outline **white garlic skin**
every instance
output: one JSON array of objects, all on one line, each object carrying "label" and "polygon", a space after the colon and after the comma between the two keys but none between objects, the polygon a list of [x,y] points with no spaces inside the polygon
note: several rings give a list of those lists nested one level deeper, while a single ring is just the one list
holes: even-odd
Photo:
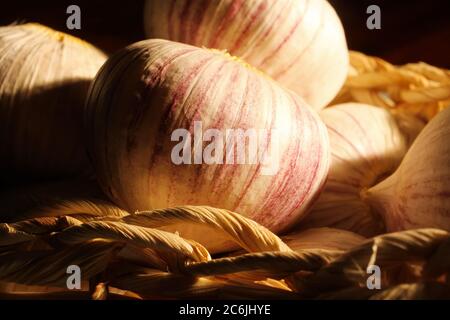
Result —
[{"label": "white garlic skin", "polygon": [[366,190],[391,174],[396,170],[407,150],[407,141],[397,124],[396,120],[387,110],[369,105],[356,103],[348,103],[330,107],[322,111],[320,115],[328,129],[331,151],[331,164],[328,178],[323,191],[307,217],[298,226],[303,229],[314,227],[330,227],[348,230],[368,237],[383,233],[385,228],[382,220],[363,199]]},{"label": "white garlic skin", "polygon": [[90,83],[101,66],[106,60],[106,56],[96,48],[79,39],[38,24],[28,24],[0,27],[0,168],[14,180],[18,177],[27,179],[40,178],[50,179],[77,175],[88,170],[89,164],[83,142],[83,114],[84,104]]},{"label": "white garlic skin", "polygon": [[349,66],[349,56],[343,27],[334,9],[326,0],[201,0],[147,0],[144,11],[144,23],[148,38],[161,38],[202,47],[226,50],[266,73],[285,86],[296,92],[317,110],[324,108],[337,94],[346,79]]},{"label": "white garlic skin", "polygon": [[367,191],[366,197],[368,202],[384,220],[388,231],[396,231],[417,228],[425,228],[430,227],[450,230],[450,107],[435,116],[426,126],[416,139],[403,160],[396,172],[387,179]]}]

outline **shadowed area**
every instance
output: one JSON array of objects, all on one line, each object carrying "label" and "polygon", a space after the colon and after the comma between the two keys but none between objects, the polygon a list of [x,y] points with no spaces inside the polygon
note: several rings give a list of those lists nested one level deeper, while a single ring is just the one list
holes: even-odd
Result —
[{"label": "shadowed area", "polygon": [[26,91],[19,91],[13,95],[0,94],[0,166],[3,184],[15,184],[25,177],[27,181],[44,177],[47,179],[85,174],[89,167],[85,150],[83,146],[83,131],[82,127],[84,102],[91,80],[75,80],[36,88]]}]

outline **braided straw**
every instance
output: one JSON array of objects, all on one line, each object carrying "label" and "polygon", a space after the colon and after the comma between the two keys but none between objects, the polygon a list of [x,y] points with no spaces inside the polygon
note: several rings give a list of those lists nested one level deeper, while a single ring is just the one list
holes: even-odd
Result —
[{"label": "braided straw", "polygon": [[[345,245],[345,241],[335,248],[330,247],[330,241],[324,241],[323,248],[318,241],[311,247],[297,244],[302,239],[309,239],[316,232],[310,229],[307,238],[294,234],[283,238],[286,242],[255,222],[231,211],[208,207],[188,206],[132,213],[125,212],[96,194],[90,196],[89,192],[66,192],[62,185],[40,187],[21,196],[10,190],[0,199],[14,199],[1,211],[0,236],[0,299],[150,299],[197,298],[264,299],[450,299],[450,233],[436,229],[420,229],[382,235],[366,240],[354,238]],[[351,57],[352,70],[344,88],[333,103],[350,102],[361,102],[385,107],[394,112],[406,111],[427,121],[450,103],[450,72],[421,63],[397,67],[379,59],[352,52]],[[221,232],[244,250],[214,258],[201,244],[163,230],[168,226],[177,223],[200,224]],[[82,288],[76,292],[67,288],[67,267],[71,265],[78,265],[82,271]],[[371,275],[367,271],[373,264],[381,269],[381,288],[369,289],[368,282]],[[321,230],[318,235],[325,238],[328,230]],[[77,190],[76,184],[66,190]]]},{"label": "braided straw", "polygon": [[[450,268],[450,235],[446,231],[434,229],[421,229],[382,235],[371,239],[343,253],[339,250],[301,249],[295,252],[280,245],[278,250],[248,253],[227,257],[212,259],[202,246],[173,234],[144,226],[139,226],[121,221],[92,221],[84,223],[71,217],[56,218],[52,217],[34,219],[13,224],[1,224],[2,240],[0,259],[0,281],[22,285],[29,285],[32,290],[39,290],[38,286],[50,286],[59,290],[46,290],[41,292],[40,298],[76,298],[89,297],[97,299],[114,298],[244,298],[290,299],[303,298],[363,298],[382,299],[447,297],[450,291],[449,284],[445,281]],[[238,234],[250,220],[225,210],[193,206],[145,212],[145,217],[163,212],[163,219],[185,211],[203,221],[233,220]],[[83,282],[91,282],[91,292],[68,294],[66,287],[67,274],[65,269],[70,265],[77,265],[82,269]],[[365,287],[368,276],[365,269],[374,263],[383,269],[383,287],[379,290],[370,290]],[[5,298],[29,298],[38,297],[35,291],[18,293],[5,283],[0,289]],[[280,239],[261,226],[251,223],[255,229],[254,234],[262,234],[261,243],[283,243]],[[141,262],[130,258],[129,247],[145,258]],[[403,279],[396,276],[400,270],[404,275]],[[47,245],[35,246],[36,240]],[[257,247],[247,242],[248,247]]]},{"label": "braided straw", "polygon": [[418,116],[424,120],[429,120],[441,110],[450,106],[450,71],[437,68],[424,63],[409,64],[398,67],[376,57],[370,57],[358,52],[350,52],[351,70],[344,87],[333,103],[358,102],[387,108],[395,112],[406,111]]}]

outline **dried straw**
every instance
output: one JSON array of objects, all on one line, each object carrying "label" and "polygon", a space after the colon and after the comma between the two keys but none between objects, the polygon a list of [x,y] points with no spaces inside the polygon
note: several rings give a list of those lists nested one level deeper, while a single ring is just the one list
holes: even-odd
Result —
[{"label": "dried straw", "polygon": [[393,112],[406,111],[418,116],[424,120],[429,120],[440,111],[450,106],[450,71],[434,67],[423,62],[401,66],[395,66],[377,57],[370,57],[358,52],[350,52],[351,71],[343,89],[332,104],[348,102],[359,102],[379,106],[392,110]]}]

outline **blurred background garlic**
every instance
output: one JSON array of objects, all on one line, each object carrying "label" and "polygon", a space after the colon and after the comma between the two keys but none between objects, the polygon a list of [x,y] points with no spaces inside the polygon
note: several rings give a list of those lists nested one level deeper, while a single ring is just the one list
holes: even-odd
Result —
[{"label": "blurred background garlic", "polygon": [[[249,65],[221,51],[204,49],[171,41],[155,39],[137,43],[113,55],[98,74],[90,92],[86,113],[89,150],[101,186],[115,203],[130,212],[184,205],[206,205],[234,211],[247,216],[276,232],[285,230],[305,215],[323,186],[329,167],[329,143],[326,129],[319,117],[302,99]],[[190,228],[185,223],[172,227],[184,237],[198,240],[212,250],[221,237],[196,225]],[[239,143],[233,135],[220,136],[239,129],[245,135],[254,130],[269,134],[254,144],[250,138]],[[255,159],[248,150],[250,145],[256,146],[259,155],[268,152],[270,162]],[[173,159],[174,149],[180,142],[184,145],[177,153],[189,158],[189,162],[176,163]],[[182,140],[173,139],[173,132],[183,130],[190,135]],[[237,150],[244,148],[246,162],[237,161]],[[215,145],[213,161],[205,159],[213,141]],[[206,130],[214,129],[214,135],[206,139]],[[201,122],[203,139],[197,132]],[[230,161],[224,149],[232,151]],[[274,172],[263,171],[273,166]]]},{"label": "blurred background garlic", "polygon": [[88,162],[82,140],[82,123],[84,102],[92,79],[106,59],[105,55],[94,47],[79,39],[38,24],[31,23],[27,24],[0,27],[0,166],[3,181],[8,180],[16,182],[19,177],[28,179],[39,178],[49,179],[57,177],[64,177],[79,174],[87,170]]},{"label": "blurred background garlic", "polygon": [[279,82],[301,95],[310,105],[319,110],[327,105],[335,96],[343,84],[347,74],[349,62],[347,47],[343,28],[338,16],[330,4],[325,0],[224,0],[204,1],[178,0],[174,1],[160,0],[147,0],[144,12],[144,23],[148,38],[159,38],[191,44],[196,46],[226,50],[266,73]]},{"label": "blurred background garlic", "polygon": [[432,227],[450,230],[450,107],[441,112],[431,120],[417,138],[406,155],[397,171],[387,179],[368,190],[364,195],[365,200],[372,206],[373,210],[383,218],[388,231],[395,231],[415,228]]},{"label": "blurred background garlic", "polygon": [[357,103],[349,103],[331,107],[322,111],[320,115],[327,127],[330,139],[331,151],[331,165],[327,182],[324,189],[309,215],[298,225],[302,229],[314,227],[333,227],[352,231],[367,237],[382,233],[385,227],[381,217],[374,213],[368,204],[362,200],[361,193],[386,178],[396,170],[407,150],[407,140],[399,127],[395,118],[385,109]]}]

